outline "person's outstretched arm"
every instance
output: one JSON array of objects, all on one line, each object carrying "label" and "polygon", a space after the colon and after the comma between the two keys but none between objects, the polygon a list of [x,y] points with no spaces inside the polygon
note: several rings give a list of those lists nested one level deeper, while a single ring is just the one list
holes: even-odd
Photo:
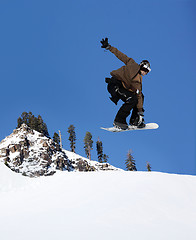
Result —
[{"label": "person's outstretched arm", "polygon": [[111,45],[109,49],[110,51],[111,52],[120,60],[127,65],[128,61],[129,62],[131,58],[130,58],[126,55],[120,51],[116,48],[112,46]]},{"label": "person's outstretched arm", "polygon": [[102,39],[102,41],[100,41],[102,45],[101,47],[107,49],[105,50],[110,50],[110,52],[111,52],[120,60],[127,65],[127,64],[131,58],[130,58],[123,53],[121,52],[116,48],[112,46],[108,43],[108,38],[104,38],[106,39]]}]

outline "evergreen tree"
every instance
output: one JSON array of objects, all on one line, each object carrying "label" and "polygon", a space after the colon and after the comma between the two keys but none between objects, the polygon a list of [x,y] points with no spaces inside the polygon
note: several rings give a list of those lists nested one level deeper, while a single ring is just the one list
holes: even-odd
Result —
[{"label": "evergreen tree", "polygon": [[75,147],[76,141],[76,136],[75,129],[74,125],[70,125],[68,129],[69,137],[71,151],[75,153],[75,151],[76,145]]},{"label": "evergreen tree", "polygon": [[42,132],[44,135],[44,136],[49,137],[50,137],[49,134],[48,129],[46,123],[43,123]]},{"label": "evergreen tree", "polygon": [[136,166],[135,161],[132,155],[131,151],[130,149],[127,155],[127,158],[125,163],[126,165],[127,171],[137,171],[137,170]]},{"label": "evergreen tree", "polygon": [[90,161],[91,159],[91,151],[93,148],[93,143],[92,136],[90,132],[86,132],[86,134],[84,140],[84,144],[85,152],[87,156],[89,159]]},{"label": "evergreen tree", "polygon": [[98,158],[98,162],[103,163],[103,146],[102,141],[99,140],[99,137],[98,140],[96,143],[96,147]]},{"label": "evergreen tree", "polygon": [[58,134],[58,133],[55,132],[53,136],[53,141],[57,143],[59,146],[60,144],[60,138]]},{"label": "evergreen tree", "polygon": [[96,146],[98,158],[98,162],[103,163],[103,162],[107,162],[109,157],[107,156],[109,155],[103,154],[103,145],[102,141],[100,141],[99,137],[97,143],[96,141]]},{"label": "evergreen tree", "polygon": [[42,117],[39,114],[37,119],[35,116],[31,113],[33,112],[26,113],[28,112],[23,112],[19,118],[17,120],[17,128],[18,128],[24,123],[31,128],[39,132],[44,134],[47,137],[49,137],[49,135],[48,131],[47,126],[43,121]]},{"label": "evergreen tree", "polygon": [[37,129],[39,130],[36,130],[42,133],[43,133],[43,120],[41,116],[39,115],[38,114],[37,123]]},{"label": "evergreen tree", "polygon": [[23,123],[23,121],[21,117],[20,116],[17,120],[17,128],[20,128]]},{"label": "evergreen tree", "polygon": [[29,119],[28,122],[28,126],[33,129],[37,129],[38,123],[37,118],[31,113],[33,112],[29,112],[28,119]]},{"label": "evergreen tree", "polygon": [[21,115],[22,121],[24,123],[27,125],[29,125],[29,116],[27,112],[23,112]]},{"label": "evergreen tree", "polygon": [[103,161],[105,164],[108,160],[109,156],[105,154],[103,154]]},{"label": "evergreen tree", "polygon": [[28,114],[28,124],[30,127],[33,117],[34,117],[32,113],[33,112],[26,113]]},{"label": "evergreen tree", "polygon": [[37,123],[37,131],[44,134],[44,136],[49,137],[49,135],[48,131],[47,126],[43,121],[42,117],[39,115],[38,114]]},{"label": "evergreen tree", "polygon": [[151,166],[149,162],[148,161],[146,166],[148,171],[151,171]]}]

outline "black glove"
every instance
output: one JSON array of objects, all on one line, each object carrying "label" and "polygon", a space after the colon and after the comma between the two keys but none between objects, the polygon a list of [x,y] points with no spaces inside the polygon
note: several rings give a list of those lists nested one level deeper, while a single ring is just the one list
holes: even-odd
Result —
[{"label": "black glove", "polygon": [[141,110],[143,111],[139,111],[138,114],[140,116],[144,117],[144,109]]},{"label": "black glove", "polygon": [[101,39],[103,40],[99,42],[102,44],[101,48],[105,48],[107,51],[111,46],[108,42],[108,38],[104,38],[106,39]]},{"label": "black glove", "polygon": [[145,112],[141,111],[137,113],[139,118],[138,117],[138,122],[137,127],[141,128],[145,127],[144,118],[144,113]]}]

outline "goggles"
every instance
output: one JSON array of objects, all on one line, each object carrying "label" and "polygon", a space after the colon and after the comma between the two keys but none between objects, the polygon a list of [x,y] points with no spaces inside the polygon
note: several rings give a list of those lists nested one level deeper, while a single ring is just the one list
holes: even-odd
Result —
[{"label": "goggles", "polygon": [[141,66],[141,70],[145,71],[146,72],[150,72],[151,70],[151,68],[146,64],[145,64]]}]

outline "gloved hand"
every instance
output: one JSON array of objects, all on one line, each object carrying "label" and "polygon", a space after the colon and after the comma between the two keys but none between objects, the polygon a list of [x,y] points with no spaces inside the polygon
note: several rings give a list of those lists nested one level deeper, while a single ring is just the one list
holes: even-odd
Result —
[{"label": "gloved hand", "polygon": [[101,39],[103,40],[99,42],[102,44],[101,48],[105,48],[107,51],[111,46],[108,42],[108,38],[104,38],[106,39]]},{"label": "gloved hand", "polygon": [[138,115],[144,117],[144,109],[142,109],[142,110],[138,112]]},{"label": "gloved hand", "polygon": [[144,111],[140,111],[136,114],[138,114],[138,118],[139,117],[137,126],[140,128],[141,128],[145,127],[144,118]]}]

